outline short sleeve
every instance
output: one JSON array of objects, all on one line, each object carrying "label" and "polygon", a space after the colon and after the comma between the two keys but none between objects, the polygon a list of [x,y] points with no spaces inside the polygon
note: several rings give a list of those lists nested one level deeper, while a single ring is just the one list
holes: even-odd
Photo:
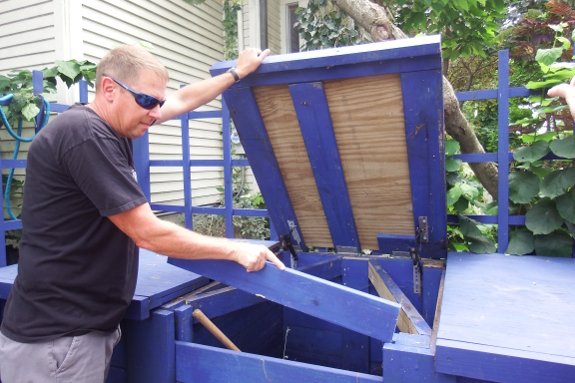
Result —
[{"label": "short sleeve", "polygon": [[96,207],[102,216],[112,216],[129,210],[147,202],[146,198],[137,182],[135,170],[130,165],[131,160],[122,148],[121,141],[115,139],[92,137],[67,151],[62,158],[62,165],[67,171],[78,187]]}]

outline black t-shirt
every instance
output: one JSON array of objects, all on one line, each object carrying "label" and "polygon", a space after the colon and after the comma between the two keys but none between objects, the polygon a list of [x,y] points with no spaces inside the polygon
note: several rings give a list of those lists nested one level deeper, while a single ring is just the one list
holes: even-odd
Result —
[{"label": "black t-shirt", "polygon": [[23,235],[20,244],[18,274],[6,304],[1,330],[4,335],[16,341],[25,343],[47,341],[75,331],[97,330],[104,332],[114,332],[134,295],[138,266],[138,250],[133,241],[116,227],[107,217],[124,212],[147,202],[135,178],[130,141],[121,137],[92,110],[78,103],[48,124],[33,141],[29,149],[22,210]]}]

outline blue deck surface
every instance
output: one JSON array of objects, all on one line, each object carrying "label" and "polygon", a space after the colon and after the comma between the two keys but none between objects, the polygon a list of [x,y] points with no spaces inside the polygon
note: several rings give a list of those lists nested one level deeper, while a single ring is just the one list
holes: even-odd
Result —
[{"label": "blue deck surface", "polygon": [[[139,320],[148,318],[152,310],[173,299],[190,292],[208,283],[209,279],[194,273],[169,264],[166,257],[141,249],[140,254],[139,272],[137,285],[133,300],[129,307],[125,317],[129,319]],[[17,264],[6,267],[0,268],[0,299],[7,299],[10,290],[17,274]]]},{"label": "blue deck surface", "polygon": [[527,256],[519,257],[500,254],[480,254],[452,253],[448,256],[446,276],[437,341],[436,368],[438,372],[500,382],[575,382],[575,327],[572,322],[575,317],[575,259]]}]

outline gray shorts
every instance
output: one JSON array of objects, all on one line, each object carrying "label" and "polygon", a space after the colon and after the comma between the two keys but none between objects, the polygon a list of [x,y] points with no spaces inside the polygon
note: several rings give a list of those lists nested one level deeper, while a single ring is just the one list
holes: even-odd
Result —
[{"label": "gray shorts", "polygon": [[118,343],[121,337],[120,327],[113,334],[106,334],[95,331],[79,336],[62,337],[51,341],[39,343],[19,343],[8,338],[0,332],[0,375],[2,383],[79,383],[103,383],[107,375],[114,346]]}]

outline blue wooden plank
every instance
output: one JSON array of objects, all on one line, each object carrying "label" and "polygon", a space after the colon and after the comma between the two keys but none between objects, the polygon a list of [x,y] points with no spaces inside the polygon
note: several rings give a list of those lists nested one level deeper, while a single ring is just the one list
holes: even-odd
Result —
[{"label": "blue wooden plank", "polygon": [[[376,43],[297,53],[289,55],[273,56],[268,56],[260,67],[253,74],[242,80],[237,86],[251,86],[254,79],[264,74],[315,69],[332,69],[339,66],[360,66],[365,63],[377,62],[431,56],[436,60],[430,60],[437,70],[441,68],[440,53],[440,37],[436,35],[415,39],[405,39]],[[210,70],[212,77],[221,74],[235,65],[235,61],[215,63]]]},{"label": "blue wooden plank", "polygon": [[[465,215],[468,217],[481,223],[488,224],[498,224],[498,217],[495,215]],[[510,225],[525,225],[525,215],[514,215],[512,216],[508,216],[508,221]],[[457,215],[448,215],[448,223],[459,223],[459,219]]]},{"label": "blue wooden plank", "polygon": [[343,246],[348,246],[361,249],[340,156],[324,88],[321,82],[291,85],[289,88],[316,183],[329,228],[334,247]]},{"label": "blue wooden plank", "polygon": [[[342,341],[341,345],[342,351],[342,369],[364,373],[369,373],[369,337],[351,330],[343,328],[342,331]],[[368,274],[368,259],[358,258],[348,258],[344,257],[342,260],[342,281],[343,285],[361,291],[368,292],[369,283]]]},{"label": "blue wooden plank", "polygon": [[413,277],[413,261],[409,258],[395,257],[389,258],[383,257],[371,258],[379,263],[386,272],[388,273],[395,283],[402,291],[410,301],[415,308],[420,312],[422,311],[422,300],[420,295],[414,292]]},{"label": "blue wooden plank", "polygon": [[305,250],[305,243],[291,201],[272,147],[254,95],[252,90],[248,88],[227,90],[224,95],[245,151],[251,160],[252,170],[259,182],[259,186],[266,203],[273,224],[280,235],[287,235],[291,229],[289,221],[295,224],[297,232],[292,234],[292,243],[300,245]]},{"label": "blue wooden plank", "polygon": [[269,382],[280,383],[323,381],[328,381],[332,383],[353,383],[384,382],[381,377],[334,369],[246,353],[242,353],[189,343],[176,341],[176,350],[177,380],[183,383],[218,383],[222,382],[237,383]]},{"label": "blue wooden plank", "polygon": [[193,315],[192,317],[193,308],[187,305],[183,305],[174,309],[175,321],[175,339],[180,341],[191,342],[193,341],[193,333],[192,329],[193,321]]},{"label": "blue wooden plank", "polygon": [[129,350],[127,363],[128,379],[128,383],[173,383],[175,380],[175,349],[174,345],[175,339],[174,320],[174,316],[173,312],[163,310],[153,311],[149,319],[142,321],[132,321],[122,330],[126,335],[127,345]]},{"label": "blue wooden plank", "polygon": [[[460,92],[456,92],[456,96],[459,102],[465,101],[494,99],[498,98],[497,89],[489,89],[485,90],[472,91]],[[530,90],[524,87],[515,87],[509,89],[509,97],[527,97],[533,95],[538,95],[541,93],[537,90]]]},{"label": "blue wooden plank", "polygon": [[79,89],[79,102],[82,103],[86,104],[89,102],[88,97],[88,85],[86,81],[84,80],[80,80],[78,85]]},{"label": "blue wooden plank", "polygon": [[25,168],[26,166],[27,161],[25,160],[16,160],[6,159],[2,159],[2,168]]},{"label": "blue wooden plank", "polygon": [[386,343],[383,348],[383,378],[385,382],[418,382],[441,383],[457,383],[457,377],[436,372],[434,364],[435,363],[434,356],[430,349],[426,347],[419,347],[415,345],[418,341],[416,336],[411,336],[415,338],[413,342],[407,342],[397,337],[394,343]]},{"label": "blue wooden plank", "polygon": [[298,267],[297,271],[298,270],[304,273],[328,280],[332,280],[336,277],[341,275],[341,257],[337,257],[323,257],[326,258],[318,262]]},{"label": "blue wooden plank", "polygon": [[498,241],[497,248],[498,252],[503,252],[508,248],[509,226],[508,220],[509,190],[509,156],[508,158],[509,147],[509,50],[501,50],[498,55],[498,199]]},{"label": "blue wooden plank", "polygon": [[149,297],[143,296],[134,295],[131,302],[127,309],[126,313],[124,314],[124,318],[132,320],[141,320],[149,318],[150,314],[150,304]]},{"label": "blue wooden plank", "polygon": [[223,100],[221,113],[222,119],[223,154],[224,168],[224,191],[225,227],[226,238],[234,238],[233,213],[233,196],[232,173],[232,167],[231,163],[232,157],[231,146],[230,115],[225,100]]},{"label": "blue wooden plank", "polygon": [[151,201],[150,176],[149,151],[149,135],[147,130],[144,135],[134,140],[133,141],[133,159],[139,185],[148,201]]},{"label": "blue wooden plank", "polygon": [[192,204],[192,196],[191,191],[192,191],[190,167],[190,153],[189,120],[187,115],[180,116],[182,144],[183,175],[184,197],[185,212],[184,213],[185,227],[193,231]]},{"label": "blue wooden plank", "polygon": [[220,110],[217,110],[213,111],[196,111],[188,112],[187,117],[189,119],[197,119],[218,118],[222,118],[222,111]]},{"label": "blue wooden plank", "polygon": [[507,383],[518,383],[572,382],[575,375],[575,358],[571,358],[553,355],[542,355],[537,353],[520,350],[502,348],[477,344],[466,344],[463,348],[461,342],[442,340],[437,341],[436,352],[436,371],[448,374],[469,377],[477,379]]},{"label": "blue wooden plank", "polygon": [[384,301],[366,293],[361,292],[291,269],[280,270],[269,262],[261,271],[253,273],[247,273],[243,267],[236,262],[228,261],[192,260],[170,259],[171,263],[253,294],[259,294],[270,300],[367,335],[386,341],[391,339],[398,318],[400,306],[395,303]]},{"label": "blue wooden plank", "polygon": [[378,234],[377,237],[378,242],[379,250],[381,254],[391,254],[395,251],[412,252],[412,250],[416,248],[416,242],[415,235],[408,235],[386,234]]},{"label": "blue wooden plank", "polygon": [[286,351],[286,360],[289,360],[297,362],[308,363],[317,365],[327,367],[342,369],[342,358],[338,357],[320,354],[316,354],[303,351],[299,350],[290,349]]},{"label": "blue wooden plank", "polygon": [[311,316],[290,308],[284,306],[283,315],[283,319],[284,327],[290,327],[294,326],[299,327],[306,327],[312,329],[320,329],[322,330],[341,333],[342,327],[318,318]]},{"label": "blue wooden plank", "polygon": [[107,377],[105,383],[126,383],[127,381],[127,373],[125,369],[122,369],[117,367],[111,366]]},{"label": "blue wooden plank", "polygon": [[429,229],[427,241],[419,241],[418,252],[420,257],[429,257],[440,258],[445,257],[447,250],[445,174],[444,148],[442,74],[440,70],[409,73],[401,73],[401,79],[408,157],[413,205],[414,227],[419,227],[418,217],[427,217]]}]

